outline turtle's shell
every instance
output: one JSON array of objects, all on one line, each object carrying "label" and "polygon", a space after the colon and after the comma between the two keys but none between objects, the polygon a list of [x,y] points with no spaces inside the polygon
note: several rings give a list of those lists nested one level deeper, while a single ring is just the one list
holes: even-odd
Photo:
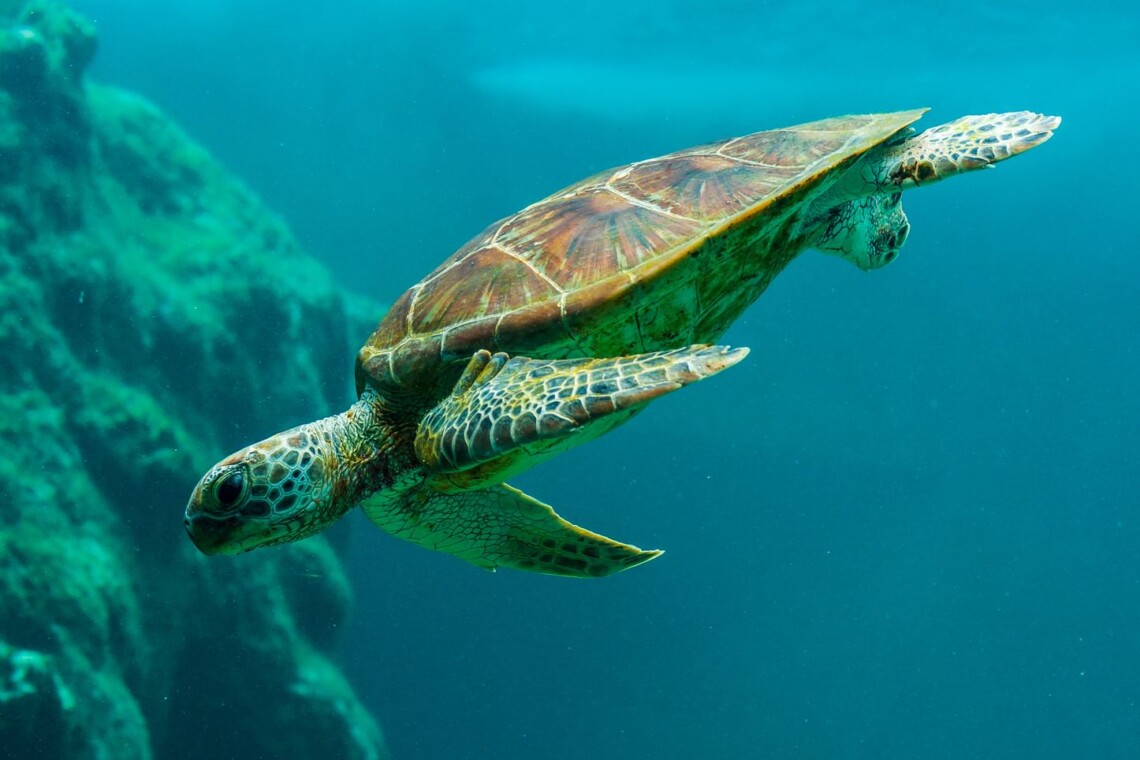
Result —
[{"label": "turtle's shell", "polygon": [[359,353],[357,367],[358,392],[370,380],[389,392],[400,390],[431,397],[448,391],[458,371],[479,348],[538,358],[621,355],[714,341],[771,280],[808,243],[803,217],[812,201],[862,153],[887,140],[921,116],[923,109],[895,113],[838,117],[701,146],[607,171],[575,184],[488,227],[407,292],[393,306]]}]

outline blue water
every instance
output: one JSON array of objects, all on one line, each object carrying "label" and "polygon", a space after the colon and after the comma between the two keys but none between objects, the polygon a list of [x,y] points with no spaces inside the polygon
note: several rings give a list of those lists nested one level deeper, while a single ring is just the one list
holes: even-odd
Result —
[{"label": "blue water", "polygon": [[950,4],[722,2],[708,12],[689,2],[459,3],[142,2],[86,0],[103,40],[94,75],[141,91],[164,107],[273,205],[345,286],[389,302],[487,223],[596,170],[714,139],[836,114],[932,106],[927,126],[968,113],[1024,108],[1060,114],[1065,122],[1052,142],[1006,165],[906,195],[912,234],[899,261],[872,275],[813,252],[796,261],[726,337],[754,353],[726,375],[658,402],[633,424],[519,478],[517,484],[585,527],[668,554],[649,565],[604,581],[580,582],[504,571],[493,575],[383,536],[356,514],[351,562],[358,598],[342,657],[355,686],[382,723],[396,758],[1077,758],[1140,758],[1140,500],[1137,496],[1140,313],[1135,125],[1140,117],[1140,12],[1135,4],[964,2]]}]

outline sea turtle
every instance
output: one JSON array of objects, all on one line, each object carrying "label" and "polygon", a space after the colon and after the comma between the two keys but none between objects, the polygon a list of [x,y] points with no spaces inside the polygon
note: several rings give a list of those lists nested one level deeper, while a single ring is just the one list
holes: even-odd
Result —
[{"label": "sea turtle", "polygon": [[573,526],[544,504],[505,484],[512,475],[626,422],[652,399],[735,365],[748,349],[711,345],[794,257],[808,247],[833,253],[868,271],[893,261],[910,230],[900,204],[901,191],[998,162],[1047,141],[1061,120],[1028,112],[967,116],[915,135],[910,127],[923,110],[844,116],[713,143],[596,174],[488,227],[398,299],[360,351],[356,363],[357,402],[344,413],[297,427],[235,452],[206,473],[193,491],[184,520],[191,539],[204,554],[235,553],[312,536],[359,504],[374,523],[393,534],[489,569],[503,566],[567,576],[605,576],[659,556]]}]

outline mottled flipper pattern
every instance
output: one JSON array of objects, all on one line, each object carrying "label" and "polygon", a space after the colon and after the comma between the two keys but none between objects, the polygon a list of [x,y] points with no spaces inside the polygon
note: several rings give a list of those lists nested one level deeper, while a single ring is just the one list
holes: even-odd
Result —
[{"label": "mottled flipper pattern", "polygon": [[419,425],[415,443],[416,455],[430,472],[458,472],[504,456],[530,444],[564,438],[583,431],[591,423],[635,407],[732,366],[747,354],[747,349],[716,346],[695,346],[682,349],[611,358],[537,360],[480,351],[473,357],[451,395],[427,413]]},{"label": "mottled flipper pattern", "polygon": [[548,506],[505,484],[460,493],[440,493],[421,477],[380,492],[365,500],[361,506],[368,518],[387,532],[425,547],[452,554],[466,561],[489,570],[506,567],[547,574],[577,577],[604,577],[643,563],[660,555],[661,551],[646,551],[585,530],[562,519]]},{"label": "mottled flipper pattern", "polygon": [[900,204],[901,191],[977,169],[987,168],[1047,141],[1060,123],[1060,118],[1022,111],[1009,113],[968,116],[895,141],[885,143],[869,151],[825,193],[815,200],[807,216],[807,229],[814,231],[810,238],[812,247],[838,255],[864,270],[876,269],[894,260],[906,239],[910,227]]},{"label": "mottled flipper pattern", "polygon": [[814,216],[849,200],[877,194],[892,193],[935,182],[964,172],[986,168],[1031,149],[1050,139],[1062,120],[1058,117],[1022,111],[1008,113],[965,116],[892,143],[886,143],[870,151],[839,179],[827,194],[817,201]]},{"label": "mottled flipper pattern", "polygon": [[881,185],[904,190],[971,170],[985,168],[1037,146],[1051,138],[1061,118],[1023,111],[1010,113],[967,116],[925,131],[895,146],[885,148],[878,163],[876,181]]}]

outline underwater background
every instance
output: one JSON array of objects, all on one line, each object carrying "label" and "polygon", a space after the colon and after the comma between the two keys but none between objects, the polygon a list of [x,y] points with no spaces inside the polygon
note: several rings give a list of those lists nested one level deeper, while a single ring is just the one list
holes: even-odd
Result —
[{"label": "underwater background", "polygon": [[[1140,116],[1140,13],[1132,3],[755,3],[419,3],[164,2],[76,0],[101,39],[90,77],[138,92],[157,104],[277,212],[341,288],[387,305],[487,223],[601,169],[716,139],[846,113],[932,107],[920,129],[969,113],[1027,109],[1060,115],[1065,121],[1050,143],[1010,163],[904,196],[913,231],[898,262],[870,274],[812,251],[797,259],[724,338],[753,351],[734,371],[658,402],[634,423],[514,480],[574,523],[667,554],[651,564],[603,581],[583,582],[506,571],[490,574],[385,536],[355,512],[347,518],[347,574],[356,599],[335,641],[336,659],[396,758],[634,757],[1125,758],[1140,756],[1140,500],[1137,496],[1140,318],[1135,122]],[[179,715],[228,754],[235,723]],[[276,431],[234,424],[217,455]],[[343,348],[344,387],[330,394],[347,406],[353,347]],[[163,507],[179,531],[184,499]]]}]

